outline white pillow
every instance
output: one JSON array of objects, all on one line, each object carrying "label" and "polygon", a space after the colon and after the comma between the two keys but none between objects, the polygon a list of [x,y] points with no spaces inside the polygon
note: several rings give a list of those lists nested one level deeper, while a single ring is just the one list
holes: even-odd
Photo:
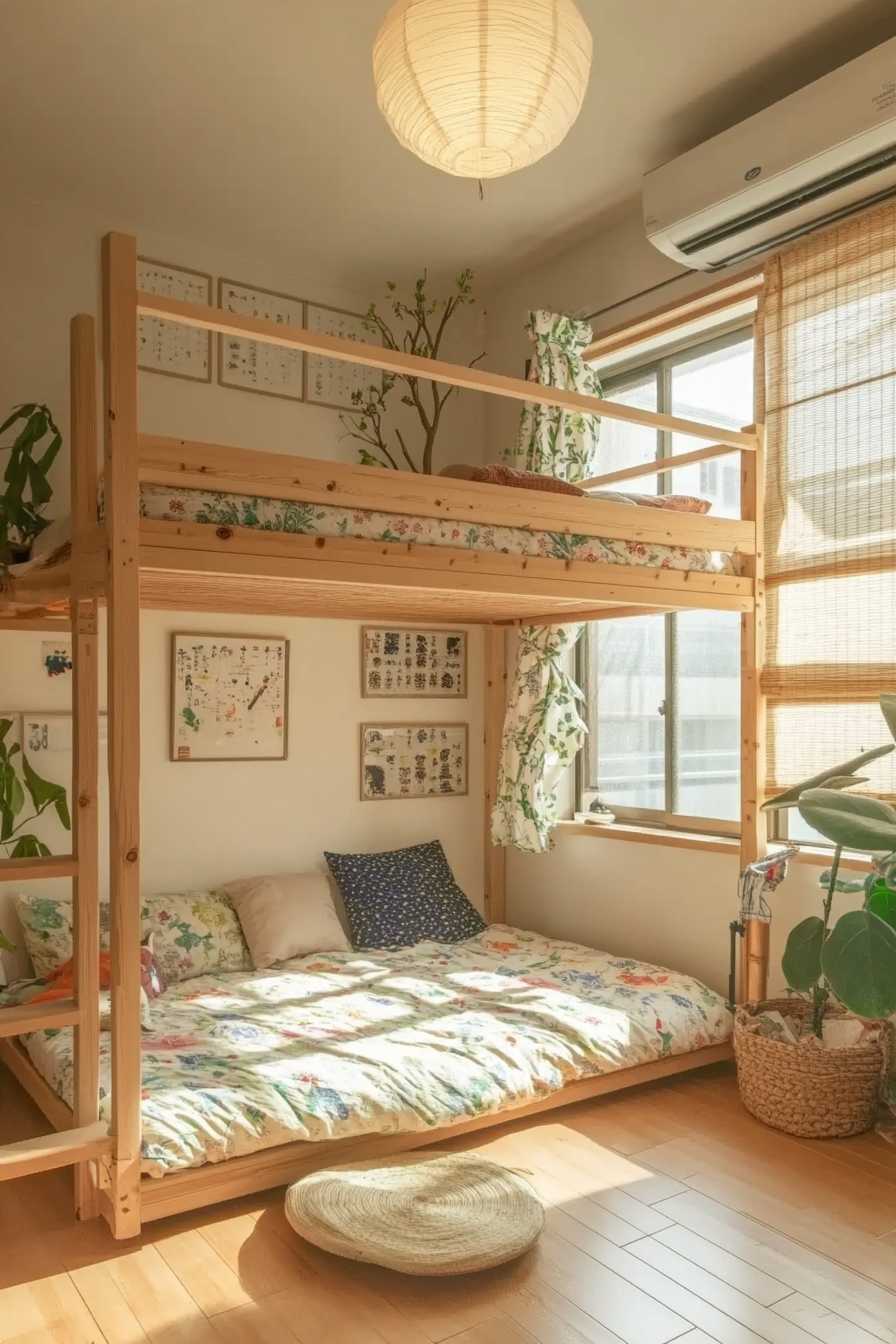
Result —
[{"label": "white pillow", "polygon": [[265,969],[277,962],[317,952],[350,951],[351,945],[337,915],[326,877],[319,871],[242,879],[227,884],[224,889],[235,910],[256,969]]}]

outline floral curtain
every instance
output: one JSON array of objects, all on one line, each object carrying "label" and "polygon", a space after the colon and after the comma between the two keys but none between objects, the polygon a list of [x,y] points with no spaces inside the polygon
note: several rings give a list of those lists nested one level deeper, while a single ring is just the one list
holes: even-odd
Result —
[{"label": "floral curtain", "polygon": [[[522,414],[516,446],[505,453],[505,460],[517,467],[577,483],[597,474],[596,457],[600,420],[596,415],[564,411],[560,408],[526,403]],[[529,313],[526,329],[535,346],[533,369],[539,384],[572,390],[597,397],[602,396],[598,374],[582,362],[581,355],[592,339],[592,331],[588,323],[542,310]]]},{"label": "floral curtain", "polygon": [[576,705],[582,694],[565,670],[566,655],[571,651],[585,627],[580,623],[550,627],[521,627],[517,664],[505,717],[496,803],[492,811],[492,843],[541,854],[550,848],[550,834],[557,821],[556,790],[561,778],[583,744],[587,730]]},{"label": "floral curtain", "polygon": [[[557,821],[557,785],[583,745],[587,729],[577,706],[583,695],[566,670],[568,657],[586,626],[582,623],[546,627],[521,627],[517,664],[505,717],[496,799],[492,817],[492,843],[537,853],[549,850],[551,832]],[[516,448],[504,455],[516,466],[575,482],[596,474],[596,454],[600,422],[596,415],[565,412],[561,409],[527,404],[523,410]],[[599,377],[582,363],[581,354],[592,338],[589,325],[564,316],[540,311],[530,313],[527,328],[536,348],[535,366],[540,384],[568,388],[600,397]]]}]

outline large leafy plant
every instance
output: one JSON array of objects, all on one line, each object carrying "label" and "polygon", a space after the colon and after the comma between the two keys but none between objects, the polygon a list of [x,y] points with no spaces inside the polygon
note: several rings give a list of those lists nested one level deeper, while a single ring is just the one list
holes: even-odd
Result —
[{"label": "large leafy plant", "polygon": [[[340,417],[349,435],[366,445],[360,449],[361,464],[401,469],[398,457],[403,457],[411,471],[432,474],[434,448],[445,405],[457,389],[415,375],[384,373],[381,382],[355,391],[351,398],[355,412]],[[397,298],[397,285],[392,281],[387,282],[387,302],[400,327],[394,326],[371,304],[364,318],[364,328],[379,337],[386,348],[426,358],[437,359],[448,324],[462,306],[475,304],[472,286],[473,272],[465,268],[454,282],[454,293],[445,299],[428,298],[426,273],[416,282],[410,303]],[[392,450],[386,422],[390,394],[400,381],[407,389],[400,398],[402,404],[416,411],[422,431],[422,444],[412,451],[399,427],[392,429],[397,450]],[[481,354],[469,363],[472,368],[485,354]]]},{"label": "large leafy plant", "polygon": [[[806,918],[790,932],[781,966],[790,989],[810,995],[813,1006],[813,1029],[820,1034],[826,1006],[831,996],[858,1016],[871,1019],[885,1018],[896,1012],[896,809],[877,799],[844,792],[855,784],[868,782],[856,772],[871,761],[896,749],[892,743],[866,752],[799,785],[765,804],[766,811],[796,806],[806,823],[835,844],[833,865],[820,879],[825,893],[822,915]],[[844,848],[872,854],[875,869],[864,881],[848,882],[838,876]],[[836,892],[864,893],[863,908],[845,913],[832,925],[833,902]],[[896,694],[881,695],[880,707],[892,734],[896,739]]]},{"label": "large leafy plant", "polygon": [[[71,829],[66,789],[62,786],[42,779],[33,768],[18,743],[7,744],[6,739],[12,724],[10,718],[0,718],[0,847],[7,858],[29,858],[49,855],[52,851],[37,836],[24,830],[50,808],[54,809],[59,820],[66,830]],[[23,818],[29,800],[33,810],[31,814]]]},{"label": "large leafy plant", "polygon": [[[62,436],[47,405],[30,404],[18,405],[0,427],[0,435],[19,425],[14,442],[0,450],[10,454],[4,473],[5,488],[0,499],[0,551],[5,550],[12,544],[26,548],[49,523],[41,514],[53,494],[48,479],[48,473],[61,447]],[[50,438],[48,445],[43,443],[48,434]]]}]

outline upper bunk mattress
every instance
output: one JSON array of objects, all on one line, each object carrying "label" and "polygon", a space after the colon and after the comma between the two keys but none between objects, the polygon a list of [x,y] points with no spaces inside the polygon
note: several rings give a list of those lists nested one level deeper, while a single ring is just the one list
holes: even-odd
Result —
[{"label": "upper bunk mattress", "polygon": [[203,490],[142,483],[140,513],[148,519],[202,523],[335,538],[340,537],[515,554],[552,559],[634,565],[734,575],[741,573],[737,557],[708,550],[608,539],[587,535],[501,526],[465,524],[457,519],[442,519]]},{"label": "upper bunk mattress", "polygon": [[[203,976],[174,985],[151,1003],[152,1029],[142,1035],[142,1171],[154,1177],[297,1140],[325,1140],[432,1129],[542,1099],[568,1083],[726,1041],[732,1019],[723,999],[689,976],[503,926],[495,926],[458,946],[427,942],[406,950],[312,955],[267,971]],[[32,1033],[23,1040],[39,1072],[70,1105],[72,1097],[72,1033],[71,1029]],[[110,1118],[110,1034],[100,1036],[101,1118]]]}]

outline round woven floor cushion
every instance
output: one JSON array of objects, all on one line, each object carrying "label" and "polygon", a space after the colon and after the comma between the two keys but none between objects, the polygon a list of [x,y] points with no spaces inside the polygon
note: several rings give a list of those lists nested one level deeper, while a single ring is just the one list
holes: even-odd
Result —
[{"label": "round woven floor cushion", "polygon": [[413,1155],[396,1159],[387,1165],[376,1162],[349,1164],[310,1175],[288,1188],[285,1204],[286,1219],[299,1235],[324,1250],[349,1258],[416,1275],[450,1275],[482,1270],[511,1260],[532,1247],[544,1228],[544,1212],[541,1202],[526,1181],[496,1164],[470,1154],[443,1154],[436,1156]]}]

